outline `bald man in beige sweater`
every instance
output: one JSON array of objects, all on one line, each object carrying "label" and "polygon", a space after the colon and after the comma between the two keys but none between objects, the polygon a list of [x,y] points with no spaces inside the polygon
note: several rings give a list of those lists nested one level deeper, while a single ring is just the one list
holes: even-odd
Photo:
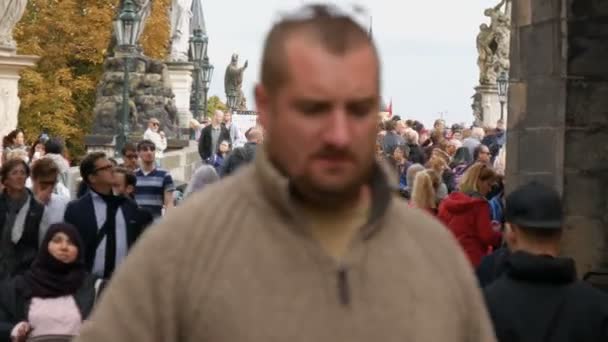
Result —
[{"label": "bald man in beige sweater", "polygon": [[420,341],[495,342],[494,333],[470,265],[449,231],[423,212],[411,209],[393,193],[391,178],[375,160],[374,153],[380,90],[380,66],[376,50],[366,31],[351,18],[327,6],[313,6],[276,24],[268,35],[262,60],[261,84],[256,87],[256,102],[261,122],[266,132],[266,143],[257,154],[255,162],[230,177],[195,194],[148,231],[116,273],[90,321],[86,323],[77,342],[246,341],[334,342],[339,341]]}]

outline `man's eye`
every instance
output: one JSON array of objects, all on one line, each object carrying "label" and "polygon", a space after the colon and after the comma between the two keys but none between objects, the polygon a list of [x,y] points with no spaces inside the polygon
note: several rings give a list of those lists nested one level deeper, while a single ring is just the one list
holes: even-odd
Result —
[{"label": "man's eye", "polygon": [[296,106],[299,112],[300,112],[307,115],[318,115],[328,111],[330,106],[326,104],[322,103],[301,103]]},{"label": "man's eye", "polygon": [[347,108],[349,113],[353,116],[362,118],[368,116],[371,112],[372,114],[371,105],[367,103],[356,103],[354,104],[349,104]]}]

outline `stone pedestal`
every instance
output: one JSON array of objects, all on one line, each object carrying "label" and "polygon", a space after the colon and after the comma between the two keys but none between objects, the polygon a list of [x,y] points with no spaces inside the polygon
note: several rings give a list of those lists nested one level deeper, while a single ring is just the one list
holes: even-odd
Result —
[{"label": "stone pedestal", "polygon": [[183,130],[188,130],[190,122],[193,116],[190,110],[190,101],[193,79],[192,74],[194,67],[192,63],[186,62],[167,62],[168,72],[169,73],[170,85],[175,95],[175,103],[177,110],[179,128]]},{"label": "stone pedestal", "polygon": [[579,276],[590,270],[608,266],[608,116],[606,112],[608,100],[608,26],[605,19],[608,14],[608,8],[604,1],[569,0],[565,1],[543,1],[513,0],[509,110],[507,146],[507,192],[530,180],[537,180],[555,187],[562,195],[565,218],[563,248],[562,253],[576,260]]},{"label": "stone pedestal", "polygon": [[4,136],[17,127],[18,123],[18,115],[20,104],[20,100],[18,96],[18,84],[20,77],[19,72],[25,68],[34,66],[39,57],[33,56],[14,55],[9,53],[0,53],[0,136]]},{"label": "stone pedestal", "polygon": [[[481,95],[482,121],[477,123],[484,127],[488,126],[491,127],[496,127],[497,122],[501,117],[501,105],[499,99],[498,90],[496,85],[481,85],[475,88],[476,92]],[[506,120],[507,107],[505,103],[504,114],[504,120]]]}]

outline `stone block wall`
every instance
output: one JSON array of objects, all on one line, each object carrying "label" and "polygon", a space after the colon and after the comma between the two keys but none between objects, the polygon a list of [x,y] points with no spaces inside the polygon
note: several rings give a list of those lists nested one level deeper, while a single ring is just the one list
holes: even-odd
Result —
[{"label": "stone block wall", "polygon": [[608,268],[608,20],[608,1],[596,0],[514,0],[513,5],[508,133],[507,142],[507,191],[533,179],[555,186],[562,195],[566,217],[565,237],[563,253],[576,258],[579,275],[596,268]]}]

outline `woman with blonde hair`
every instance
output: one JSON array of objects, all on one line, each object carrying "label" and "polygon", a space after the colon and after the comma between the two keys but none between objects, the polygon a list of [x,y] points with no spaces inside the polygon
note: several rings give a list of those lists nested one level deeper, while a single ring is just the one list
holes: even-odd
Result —
[{"label": "woman with blonde hair", "polygon": [[501,235],[499,230],[500,224],[491,220],[490,206],[485,197],[499,178],[496,172],[490,167],[483,163],[474,163],[465,173],[460,181],[459,191],[451,193],[448,197],[443,200],[439,207],[438,214],[439,219],[451,230],[461,245],[474,267],[478,266],[482,258],[487,254],[491,247],[500,245]]},{"label": "woman with blonde hair", "polygon": [[437,207],[436,190],[441,181],[437,173],[431,169],[427,169],[416,174],[413,185],[410,206],[413,207],[426,210],[433,215],[437,215]]}]

